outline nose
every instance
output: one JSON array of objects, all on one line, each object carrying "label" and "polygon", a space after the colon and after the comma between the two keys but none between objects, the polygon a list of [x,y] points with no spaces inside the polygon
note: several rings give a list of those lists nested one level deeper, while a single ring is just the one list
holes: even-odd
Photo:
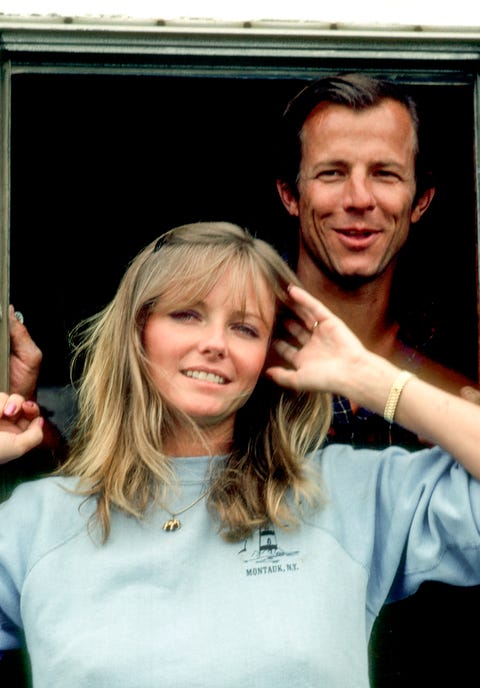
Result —
[{"label": "nose", "polygon": [[375,204],[375,200],[370,181],[365,173],[361,172],[351,173],[347,179],[344,188],[344,208],[347,210],[368,210],[373,208]]},{"label": "nose", "polygon": [[223,326],[217,325],[210,325],[206,327],[198,344],[199,350],[202,354],[216,359],[225,357],[227,350],[227,343],[225,330]]}]

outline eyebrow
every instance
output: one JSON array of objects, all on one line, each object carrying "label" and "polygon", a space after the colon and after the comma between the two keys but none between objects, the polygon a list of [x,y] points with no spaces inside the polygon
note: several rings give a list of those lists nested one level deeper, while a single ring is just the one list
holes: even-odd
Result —
[{"label": "eyebrow", "polygon": [[404,164],[394,160],[384,160],[380,159],[375,162],[373,166],[391,167],[400,168],[404,168],[405,166]]},{"label": "eyebrow", "polygon": [[[334,166],[338,165],[345,166],[351,166],[351,162],[345,159],[339,158],[331,159],[320,160],[315,163],[312,167],[329,166]],[[388,166],[403,167],[403,164],[393,159],[376,159],[369,166]]]},{"label": "eyebrow", "polygon": [[256,312],[247,311],[241,310],[237,310],[232,312],[233,317],[246,318],[251,318],[265,322],[265,321],[260,311]]}]

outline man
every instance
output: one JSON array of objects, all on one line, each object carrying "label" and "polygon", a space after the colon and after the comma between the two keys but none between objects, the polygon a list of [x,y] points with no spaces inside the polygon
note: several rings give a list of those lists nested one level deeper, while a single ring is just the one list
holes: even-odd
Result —
[{"label": "man", "polygon": [[[359,73],[321,79],[302,90],[288,105],[282,120],[277,188],[284,206],[291,215],[298,218],[299,234],[297,273],[308,290],[344,319],[367,347],[434,384],[456,393],[475,383],[467,377],[431,360],[421,353],[422,341],[412,341],[407,322],[400,323],[393,299],[394,278],[399,256],[408,238],[411,225],[419,221],[430,205],[435,191],[419,150],[419,122],[415,102],[394,84]],[[417,439],[396,426],[391,427],[378,417],[351,406],[347,400],[337,399],[332,433],[336,441],[354,441],[357,445],[402,443],[414,447]]]},{"label": "man", "polygon": [[[419,221],[430,206],[435,190],[419,149],[419,122],[415,102],[394,84],[359,73],[320,79],[303,89],[286,107],[281,125],[277,186],[282,202],[291,216],[298,218],[298,251],[296,271],[306,288],[346,321],[367,347],[432,383],[478,402],[476,383],[428,358],[420,350],[424,342],[415,339],[411,325],[401,314],[394,297],[395,277],[400,255],[407,241],[411,226]],[[438,661],[443,652],[455,667],[457,685],[465,685],[473,670],[469,658],[473,648],[464,614],[478,593],[430,585],[408,601],[386,609],[377,622],[371,646],[372,681],[374,686],[421,686],[443,684],[448,674],[448,664]],[[354,442],[357,446],[399,444],[414,448],[423,442],[396,425],[390,425],[380,417],[354,407],[347,399],[336,398],[332,441]]]}]

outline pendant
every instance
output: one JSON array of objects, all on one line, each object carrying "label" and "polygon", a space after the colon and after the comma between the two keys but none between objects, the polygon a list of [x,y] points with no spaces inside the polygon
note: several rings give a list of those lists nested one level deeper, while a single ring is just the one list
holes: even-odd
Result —
[{"label": "pendant", "polygon": [[168,531],[173,531],[177,530],[181,528],[181,524],[180,520],[177,519],[172,516],[173,517],[169,519],[164,523],[163,528],[163,530]]}]

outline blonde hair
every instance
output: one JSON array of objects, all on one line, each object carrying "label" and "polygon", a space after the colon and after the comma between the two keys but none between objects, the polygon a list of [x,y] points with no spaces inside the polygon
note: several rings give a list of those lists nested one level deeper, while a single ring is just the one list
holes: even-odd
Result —
[{"label": "blonde hair", "polygon": [[[96,520],[101,527],[104,541],[109,537],[111,507],[141,519],[152,502],[162,504],[176,484],[174,460],[164,453],[164,441],[178,417],[162,398],[152,378],[142,343],[143,328],[148,317],[155,310],[167,311],[201,300],[227,271],[234,281],[235,292],[245,299],[247,284],[253,281],[261,310],[260,287],[265,284],[272,291],[277,307],[277,326],[282,323],[279,314],[288,309],[288,284],[299,283],[295,275],[272,247],[239,227],[226,222],[201,222],[174,228],[144,248],[130,264],[111,303],[101,312],[84,322],[71,334],[79,339],[72,362],[72,377],[78,363],[83,365],[78,390],[78,415],[68,458],[61,473],[80,477],[78,491],[97,498]],[[245,537],[258,527],[271,523],[284,527],[297,524],[299,502],[316,505],[318,501],[318,481],[308,473],[306,455],[322,443],[331,420],[331,396],[321,393],[300,393],[280,388],[262,376],[251,396],[237,413],[231,452],[212,475],[207,504],[225,538],[233,541]]]}]

